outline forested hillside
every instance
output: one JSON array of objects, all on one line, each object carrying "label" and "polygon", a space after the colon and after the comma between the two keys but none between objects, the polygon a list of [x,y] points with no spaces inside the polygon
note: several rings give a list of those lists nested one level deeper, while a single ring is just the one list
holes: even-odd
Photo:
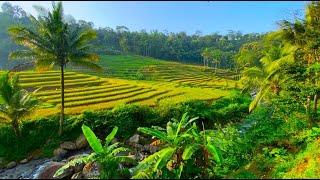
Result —
[{"label": "forested hillside", "polygon": [[[114,28],[108,27],[95,27],[93,23],[75,19],[70,15],[66,17],[66,21],[75,26],[85,29],[94,29],[97,33],[97,38],[91,41],[95,46],[95,52],[99,54],[107,54],[111,55],[118,54],[133,54],[145,56],[161,59],[175,61],[211,66],[214,66],[213,59],[218,59],[219,63],[219,68],[235,68],[235,56],[243,44],[261,41],[265,36],[265,34],[254,33],[248,34],[243,34],[239,31],[230,30],[228,34],[223,35],[213,32],[208,35],[204,35],[199,31],[198,31],[191,35],[189,35],[182,31],[177,33],[169,32],[161,32],[158,30],[152,30],[150,33],[145,30],[138,31],[131,31],[125,26],[120,25]],[[26,26],[30,25],[30,21],[26,12],[18,6],[14,6],[7,2],[2,5],[0,15],[0,60],[1,69],[8,69],[22,62],[8,61],[8,53],[22,47],[12,42],[6,28],[12,25],[19,25]],[[202,52],[207,48],[212,51],[210,61],[204,63]]]}]

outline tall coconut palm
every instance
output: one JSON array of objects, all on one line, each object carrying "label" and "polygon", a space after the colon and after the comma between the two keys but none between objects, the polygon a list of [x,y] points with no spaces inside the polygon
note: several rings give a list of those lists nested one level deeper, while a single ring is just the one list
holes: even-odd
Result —
[{"label": "tall coconut palm", "polygon": [[[207,48],[206,48],[202,51],[201,56],[203,57],[204,61],[204,68],[206,66],[206,62],[208,62],[210,55],[210,50]],[[207,64],[208,66],[208,63]]]},{"label": "tall coconut palm", "polygon": [[70,25],[64,21],[64,15],[61,1],[57,3],[52,3],[53,8],[52,12],[45,12],[40,7],[41,13],[37,19],[31,15],[30,18],[33,24],[32,28],[30,28],[15,26],[10,27],[8,31],[12,36],[13,41],[30,49],[27,50],[21,50],[13,52],[9,55],[9,58],[14,59],[25,59],[34,61],[37,69],[40,70],[48,70],[56,65],[60,67],[61,73],[61,109],[59,133],[61,136],[63,129],[62,127],[64,119],[64,69],[68,63],[79,66],[86,67],[93,69],[102,74],[102,68],[92,62],[100,60],[99,59],[96,54],[90,52],[91,45],[87,42],[97,36],[94,30],[82,30],[78,27]]},{"label": "tall coconut palm", "polygon": [[257,106],[267,93],[272,90],[272,92],[278,96],[280,91],[279,86],[283,78],[283,74],[281,74],[281,69],[286,65],[294,63],[294,51],[296,47],[287,44],[284,46],[278,45],[271,47],[268,51],[264,52],[265,56],[259,60],[263,64],[262,68],[254,66],[255,67],[245,68],[242,73],[242,77],[240,81],[243,83],[243,90],[253,89],[258,91],[257,95],[251,103],[249,107],[250,112]]},{"label": "tall coconut palm", "polygon": [[18,138],[20,137],[19,122],[22,119],[29,116],[36,107],[40,104],[40,100],[32,97],[32,94],[23,89],[19,84],[19,78],[17,74],[10,79],[8,73],[1,74],[0,85],[0,119],[6,121],[10,122],[15,133]]}]

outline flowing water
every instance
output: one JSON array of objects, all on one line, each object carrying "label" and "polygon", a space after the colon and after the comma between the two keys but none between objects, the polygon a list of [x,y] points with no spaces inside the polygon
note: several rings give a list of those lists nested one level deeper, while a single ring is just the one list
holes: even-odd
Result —
[{"label": "flowing water", "polygon": [[[30,161],[24,164],[19,164],[15,167],[11,169],[6,169],[2,172],[0,174],[0,179],[38,179],[38,177],[45,167],[51,163],[54,162],[52,159],[44,158],[43,159],[33,160]],[[89,154],[93,151],[89,149],[82,149],[80,150],[74,151],[67,154],[67,156],[60,162],[66,162],[66,159],[72,156],[77,155],[87,155]]]}]

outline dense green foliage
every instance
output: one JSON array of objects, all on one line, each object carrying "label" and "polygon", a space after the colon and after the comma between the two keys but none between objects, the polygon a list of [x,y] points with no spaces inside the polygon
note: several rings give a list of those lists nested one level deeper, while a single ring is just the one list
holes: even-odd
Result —
[{"label": "dense green foliage", "polygon": [[[56,138],[58,123],[58,115],[46,118],[38,118],[22,122],[21,127],[22,136],[21,143],[10,146],[11,143],[17,141],[12,130],[7,126],[0,126],[1,137],[0,135],[2,147],[0,153],[0,157],[6,157],[12,159],[18,159],[24,156],[32,150],[39,148],[50,138],[55,144],[65,138],[69,138],[69,134],[79,134],[83,123],[92,129],[98,137],[103,137],[112,130],[114,126],[120,127],[116,136],[121,139],[126,139],[135,134],[138,127],[164,126],[171,118],[180,118],[184,112],[189,109],[189,115],[193,117],[200,117],[198,122],[204,121],[207,124],[206,127],[212,126],[217,122],[225,124],[234,119],[228,119],[223,115],[210,119],[210,116],[204,117],[202,113],[200,112],[191,111],[192,107],[205,107],[209,109],[214,107],[206,102],[198,101],[191,101],[172,106],[162,106],[154,108],[151,108],[147,106],[129,105],[120,105],[110,110],[92,111],[84,111],[81,115],[66,117],[65,131],[68,136],[64,135],[60,138]],[[37,143],[30,143],[38,133]],[[243,109],[241,113],[244,115],[248,113],[247,109]],[[50,131],[45,131],[41,128],[48,128],[51,126]],[[236,103],[241,100],[232,101],[232,99],[229,101]],[[19,146],[26,146],[26,148],[16,148]],[[41,127],[37,123],[44,123]],[[225,100],[223,98],[217,102]],[[220,118],[224,120],[216,121]],[[197,124],[201,127],[201,123]],[[51,146],[50,141],[48,145]],[[53,152],[51,148],[50,153]],[[231,108],[230,111],[234,111]],[[242,96],[238,95],[239,98]]]},{"label": "dense green foliage", "polygon": [[41,102],[39,99],[32,97],[32,94],[28,92],[20,86],[19,81],[19,76],[17,75],[11,78],[9,77],[9,73],[5,72],[6,73],[1,74],[0,81],[0,119],[5,122],[9,121],[11,124],[16,136],[19,137],[21,136],[19,126],[20,121],[26,118],[33,112],[35,108],[37,108]]}]

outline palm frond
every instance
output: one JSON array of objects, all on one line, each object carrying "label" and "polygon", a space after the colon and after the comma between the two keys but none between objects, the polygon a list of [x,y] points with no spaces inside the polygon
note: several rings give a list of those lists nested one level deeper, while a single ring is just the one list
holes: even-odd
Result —
[{"label": "palm frond", "polygon": [[270,91],[268,90],[272,87],[266,85],[262,87],[256,96],[250,104],[249,106],[249,110],[250,114],[257,106],[259,106],[261,99],[263,99],[263,98],[267,91]]},{"label": "palm frond", "polygon": [[61,175],[61,174],[65,172],[64,171],[70,167],[76,166],[77,164],[86,163],[90,161],[92,159],[93,159],[96,154],[94,153],[93,153],[88,156],[83,156],[72,160],[67,163],[63,166],[57,171],[56,172],[53,177],[57,177]]},{"label": "palm frond", "polygon": [[102,68],[98,65],[92,62],[88,61],[79,61],[75,62],[71,62],[69,63],[73,66],[85,68],[93,70],[97,72],[98,73],[103,74],[104,72]]}]

